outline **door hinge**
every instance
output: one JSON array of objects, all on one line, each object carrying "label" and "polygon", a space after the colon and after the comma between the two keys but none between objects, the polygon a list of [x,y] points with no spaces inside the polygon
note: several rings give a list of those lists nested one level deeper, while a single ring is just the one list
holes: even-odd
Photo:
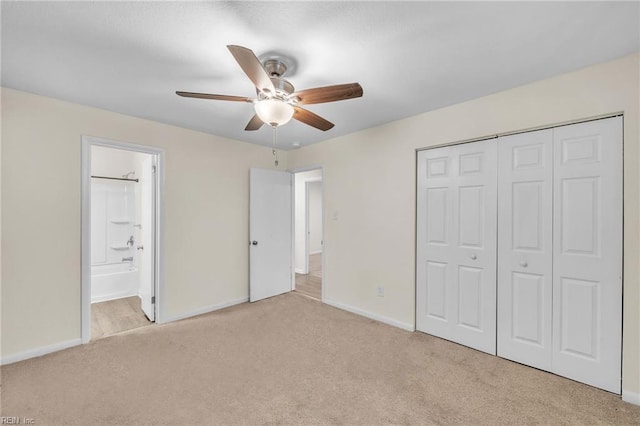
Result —
[{"label": "door hinge", "polygon": [[151,304],[155,304],[155,296],[152,296],[151,299]]},{"label": "door hinge", "polygon": [[152,173],[156,173],[156,166],[154,165],[152,165]]}]

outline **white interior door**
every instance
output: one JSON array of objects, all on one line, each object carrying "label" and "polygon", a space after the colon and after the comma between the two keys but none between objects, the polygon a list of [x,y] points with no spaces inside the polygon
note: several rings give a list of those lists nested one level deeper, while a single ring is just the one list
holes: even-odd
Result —
[{"label": "white interior door", "polygon": [[622,267],[622,117],[608,119],[554,128],[554,241],[553,274],[553,371],[558,374],[617,393],[621,391]]},{"label": "white interior door", "polygon": [[250,278],[250,301],[252,302],[287,292],[292,290],[292,252],[293,248],[292,227],[292,176],[289,172],[259,169],[250,169],[250,176]]},{"label": "white interior door", "polygon": [[496,354],[496,269],[497,157],[495,140],[489,140],[422,151],[418,153],[417,222],[417,285],[416,328],[421,331],[460,343],[491,354]]},{"label": "white interior door", "polygon": [[498,306],[497,351],[499,356],[549,371],[551,370],[552,334],[552,205],[553,183],[553,129],[549,129],[498,138]]},{"label": "white interior door", "polygon": [[143,160],[141,176],[139,186],[141,193],[141,243],[137,244],[142,246],[139,251],[140,288],[139,292],[141,300],[141,307],[147,317],[150,321],[155,321],[155,248],[154,244],[155,222],[155,164],[153,156],[150,155]]}]

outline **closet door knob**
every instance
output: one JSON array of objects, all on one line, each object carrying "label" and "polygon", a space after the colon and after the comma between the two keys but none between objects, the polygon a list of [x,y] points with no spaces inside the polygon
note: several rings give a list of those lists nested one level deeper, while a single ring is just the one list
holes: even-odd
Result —
[{"label": "closet door knob", "polygon": [[475,254],[471,254],[470,257],[472,260],[476,260],[477,259],[477,255]]},{"label": "closet door knob", "polygon": [[252,245],[256,246],[257,244],[258,246],[258,242],[254,240],[253,242],[252,240]]},{"label": "closet door knob", "polygon": [[527,265],[529,264],[525,261],[520,261],[520,266],[525,267],[529,266]]}]

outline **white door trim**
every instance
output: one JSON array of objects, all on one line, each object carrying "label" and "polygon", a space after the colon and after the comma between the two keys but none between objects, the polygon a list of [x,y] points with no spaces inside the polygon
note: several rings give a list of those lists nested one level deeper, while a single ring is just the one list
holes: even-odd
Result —
[{"label": "white door trim", "polygon": [[91,192],[91,147],[96,146],[119,149],[155,155],[157,169],[155,174],[156,184],[156,218],[155,241],[155,271],[156,323],[163,323],[164,277],[164,243],[165,239],[164,230],[165,226],[164,217],[164,172],[165,154],[163,149],[147,146],[83,135],[81,139],[81,337],[82,343],[88,343],[91,338],[91,261],[90,256],[91,248],[90,244]]}]

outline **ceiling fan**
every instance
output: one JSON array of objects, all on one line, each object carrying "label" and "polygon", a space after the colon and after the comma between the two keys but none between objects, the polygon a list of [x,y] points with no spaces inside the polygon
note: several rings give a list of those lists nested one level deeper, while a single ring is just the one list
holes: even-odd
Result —
[{"label": "ceiling fan", "polygon": [[331,129],[334,124],[312,112],[299,106],[304,105],[330,102],[360,97],[363,95],[363,90],[359,83],[352,83],[314,88],[299,91],[295,91],[293,85],[282,77],[287,70],[287,63],[283,58],[268,59],[261,63],[252,50],[241,46],[229,45],[227,47],[245,73],[256,87],[257,98],[176,91],[177,95],[185,97],[253,103],[255,114],[244,130],[249,131],[258,130],[265,123],[275,127],[285,124],[292,118],[323,131]]}]

